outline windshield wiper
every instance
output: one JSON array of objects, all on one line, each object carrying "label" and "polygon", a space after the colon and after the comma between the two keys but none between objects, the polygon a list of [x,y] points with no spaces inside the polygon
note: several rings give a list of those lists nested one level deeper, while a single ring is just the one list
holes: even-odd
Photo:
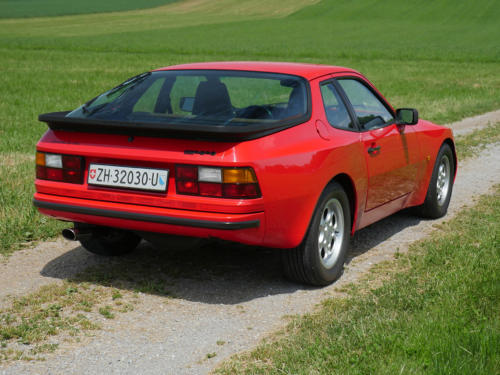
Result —
[{"label": "windshield wiper", "polygon": [[98,105],[97,105],[91,109],[88,108],[85,104],[83,108],[82,106],[82,111],[88,116],[90,116],[94,114],[109,104],[111,102],[105,102],[107,103],[102,103]]},{"label": "windshield wiper", "polygon": [[83,105],[81,108],[83,113],[87,114],[89,111],[89,106],[101,95],[98,95],[84,104]]},{"label": "windshield wiper", "polygon": [[128,84],[136,83],[136,84],[143,80],[150,75],[151,75],[151,72],[147,72],[136,76],[124,82],[112,89],[106,93],[106,97],[108,97],[125,86],[130,85]]}]

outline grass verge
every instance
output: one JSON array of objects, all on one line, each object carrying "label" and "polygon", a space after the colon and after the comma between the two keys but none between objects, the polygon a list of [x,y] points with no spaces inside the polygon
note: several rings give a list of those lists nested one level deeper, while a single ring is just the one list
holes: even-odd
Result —
[{"label": "grass verge", "polygon": [[43,359],[43,354],[56,350],[61,340],[80,340],[81,335],[100,328],[100,322],[104,319],[113,319],[116,313],[122,313],[132,310],[137,297],[135,293],[122,291],[100,285],[95,285],[89,282],[74,281],[66,281],[61,284],[52,284],[44,286],[32,294],[14,299],[9,307],[0,310],[0,361]]},{"label": "grass verge", "polygon": [[[483,196],[475,207],[466,210],[441,228],[432,238],[420,242],[410,247],[409,253],[401,255],[395,261],[385,263],[374,268],[364,281],[347,289],[347,298],[327,299],[317,312],[295,319],[282,333],[260,345],[256,350],[233,358],[216,371],[217,374],[452,374],[497,374],[500,367],[500,250],[498,245],[500,236],[500,188],[498,185],[493,195]],[[378,280],[385,280],[382,285],[376,286]]]},{"label": "grass verge", "polygon": [[500,142],[500,122],[492,124],[482,129],[476,130],[464,136],[460,136],[455,139],[456,147],[459,161],[476,156],[490,144]]}]

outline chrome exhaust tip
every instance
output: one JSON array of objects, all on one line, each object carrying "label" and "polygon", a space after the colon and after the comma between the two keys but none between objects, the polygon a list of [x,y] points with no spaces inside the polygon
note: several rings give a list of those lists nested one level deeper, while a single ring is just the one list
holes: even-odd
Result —
[{"label": "chrome exhaust tip", "polygon": [[77,241],[78,239],[78,231],[77,229],[67,228],[62,230],[62,236],[66,239],[72,241]]}]

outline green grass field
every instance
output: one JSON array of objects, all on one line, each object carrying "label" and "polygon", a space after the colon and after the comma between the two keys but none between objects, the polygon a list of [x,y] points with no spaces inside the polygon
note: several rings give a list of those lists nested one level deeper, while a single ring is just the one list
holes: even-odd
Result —
[{"label": "green grass field", "polygon": [[95,0],[77,1],[55,0],[0,0],[0,18],[46,17],[53,16],[108,12],[131,10],[149,8],[159,6],[176,0],[143,0],[139,2],[132,0],[115,0],[109,1]]},{"label": "green grass field", "polygon": [[99,93],[131,76],[152,68],[183,62],[213,60],[255,60],[298,61],[350,66],[366,74],[395,106],[417,107],[423,118],[442,123],[500,108],[500,29],[497,24],[500,14],[500,3],[494,0],[464,1],[442,0],[438,2],[353,0],[291,0],[286,2],[275,0],[184,0],[154,8],[122,12],[37,18],[0,19],[0,253],[7,253],[24,242],[48,237],[57,233],[63,224],[40,217],[31,206],[31,195],[33,191],[33,158],[36,142],[46,129],[37,119],[37,114],[74,108]]}]

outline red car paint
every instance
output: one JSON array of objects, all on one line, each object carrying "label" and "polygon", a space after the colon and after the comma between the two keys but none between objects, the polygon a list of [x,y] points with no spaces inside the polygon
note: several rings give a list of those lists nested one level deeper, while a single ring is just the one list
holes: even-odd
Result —
[{"label": "red car paint", "polygon": [[[143,136],[132,136],[117,134],[100,134],[49,129],[37,144],[37,151],[80,156],[85,157],[84,184],[76,184],[36,179],[35,203],[41,213],[64,220],[142,231],[208,238],[212,237],[249,244],[280,248],[292,248],[298,246],[304,238],[320,195],[329,182],[336,179],[348,193],[352,210],[352,233],[403,208],[423,204],[436,158],[442,144],[447,141],[454,149],[451,129],[420,120],[414,125],[399,125],[395,123],[376,129],[364,131],[352,131],[336,128],[330,125],[326,116],[319,83],[339,77],[354,77],[363,82],[384,102],[383,97],[364,76],[353,70],[340,67],[305,64],[248,62],[223,62],[179,65],[158,70],[228,70],[266,72],[290,74],[305,78],[310,85],[311,116],[309,120],[277,132],[250,140],[212,141]],[[258,199],[234,199],[181,195],[176,192],[175,165],[187,165],[221,167],[251,167],[255,171],[261,194]],[[162,193],[90,186],[86,182],[90,163],[159,168],[170,170],[167,193]],[[106,216],[106,212],[115,212],[132,215]],[[254,223],[240,228],[237,223]],[[186,154],[186,150],[204,151]],[[393,114],[395,109],[386,104]],[[378,152],[367,151],[378,147]],[[72,212],[71,207],[81,208]],[[136,214],[142,215],[139,221]]]}]

